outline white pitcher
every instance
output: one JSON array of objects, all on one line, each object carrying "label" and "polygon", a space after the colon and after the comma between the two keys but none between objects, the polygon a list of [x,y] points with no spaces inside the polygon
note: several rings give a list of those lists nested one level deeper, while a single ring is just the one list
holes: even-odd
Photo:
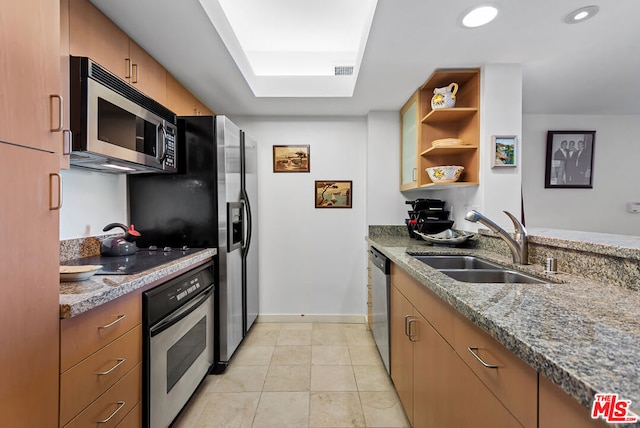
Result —
[{"label": "white pitcher", "polygon": [[455,106],[456,100],[456,94],[458,90],[458,83],[452,83],[446,87],[438,88],[434,88],[434,96],[432,97],[431,104],[432,109],[451,108]]}]

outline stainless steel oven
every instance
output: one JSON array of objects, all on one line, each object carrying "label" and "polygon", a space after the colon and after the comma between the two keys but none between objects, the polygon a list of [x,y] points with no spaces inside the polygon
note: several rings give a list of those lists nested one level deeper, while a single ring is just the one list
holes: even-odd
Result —
[{"label": "stainless steel oven", "polygon": [[169,426],[185,405],[205,376],[209,373],[214,361],[214,283],[213,264],[210,262],[143,293],[144,369],[144,427],[164,428]]}]

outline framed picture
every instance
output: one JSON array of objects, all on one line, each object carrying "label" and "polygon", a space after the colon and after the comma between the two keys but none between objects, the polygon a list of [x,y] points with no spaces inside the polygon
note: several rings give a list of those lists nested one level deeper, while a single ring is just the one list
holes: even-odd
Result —
[{"label": "framed picture", "polygon": [[319,181],[315,180],[315,208],[352,208],[352,181]]},{"label": "framed picture", "polygon": [[548,131],[547,136],[545,182],[545,188],[592,188],[595,138],[595,131]]},{"label": "framed picture", "polygon": [[516,167],[516,162],[517,138],[515,135],[503,136],[494,136],[492,138],[492,162],[491,167]]},{"label": "framed picture", "polygon": [[273,147],[273,173],[286,172],[310,172],[310,145],[277,145]]}]

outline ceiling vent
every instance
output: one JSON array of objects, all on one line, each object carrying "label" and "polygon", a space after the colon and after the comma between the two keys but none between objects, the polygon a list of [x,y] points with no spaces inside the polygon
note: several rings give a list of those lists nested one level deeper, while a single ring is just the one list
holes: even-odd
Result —
[{"label": "ceiling vent", "polygon": [[334,68],[334,72],[335,76],[349,76],[353,75],[354,67],[352,66],[335,66]]}]

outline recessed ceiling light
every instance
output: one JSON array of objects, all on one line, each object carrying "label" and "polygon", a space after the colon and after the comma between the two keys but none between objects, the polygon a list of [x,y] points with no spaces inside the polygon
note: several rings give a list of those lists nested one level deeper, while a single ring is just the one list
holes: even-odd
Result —
[{"label": "recessed ceiling light", "polygon": [[498,12],[497,7],[490,5],[482,5],[474,8],[464,14],[461,22],[464,27],[471,28],[475,28],[486,24],[492,21],[497,16]]},{"label": "recessed ceiling light", "polygon": [[591,5],[593,6],[588,6],[580,8],[571,12],[564,17],[563,22],[570,24],[572,24],[586,21],[586,20],[591,18],[597,14],[599,10],[599,6]]}]

